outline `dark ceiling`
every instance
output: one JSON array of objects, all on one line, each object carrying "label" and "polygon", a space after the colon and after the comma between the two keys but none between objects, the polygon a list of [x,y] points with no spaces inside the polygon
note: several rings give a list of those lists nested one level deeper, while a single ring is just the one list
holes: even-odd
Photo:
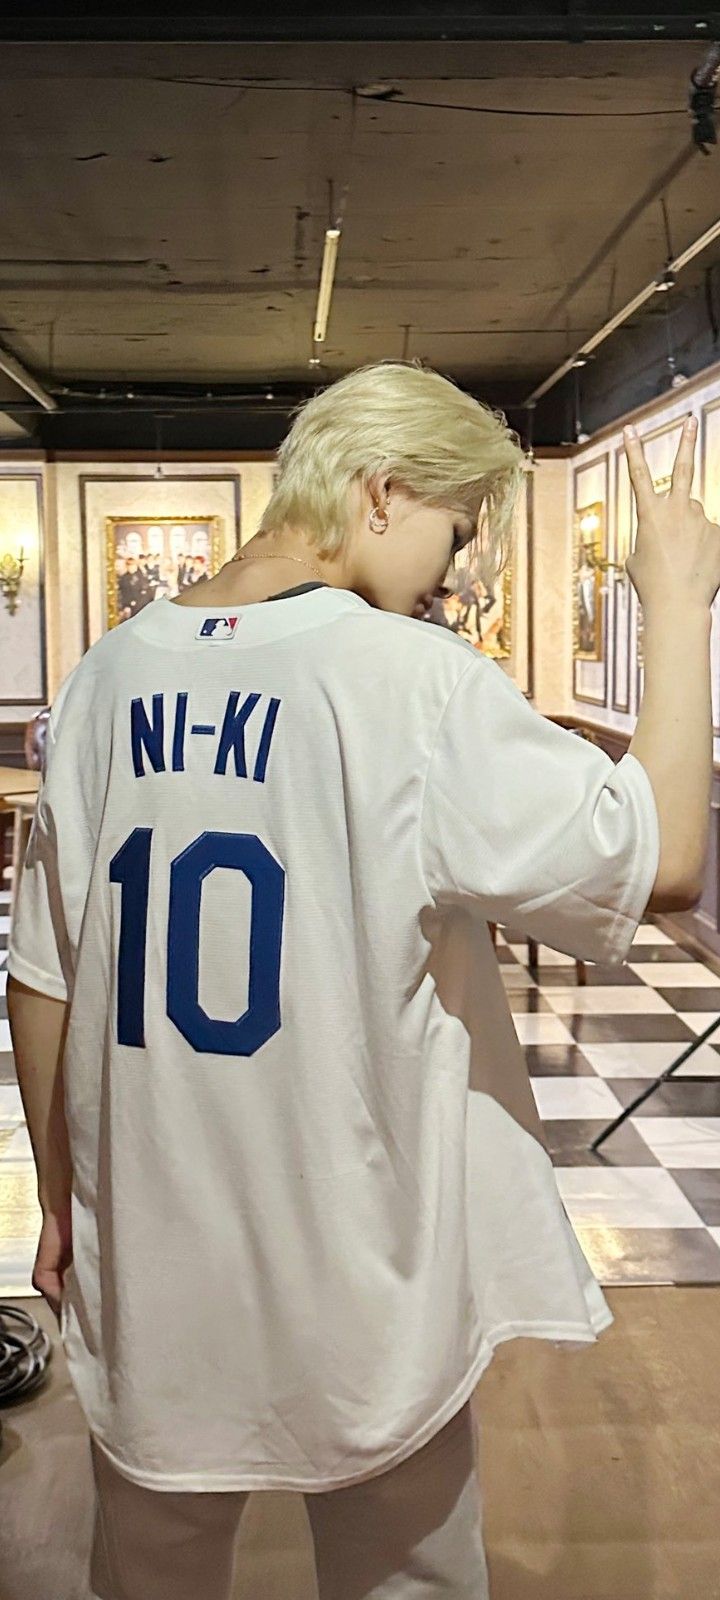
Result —
[{"label": "dark ceiling", "polygon": [[[310,386],[377,357],[418,356],[499,405],[519,407],[535,386],[660,270],[671,248],[676,254],[718,220],[718,155],[694,148],[688,104],[689,77],[707,52],[707,41],[513,43],[480,41],[114,42],[8,42],[0,60],[0,135],[4,199],[0,267],[0,342],[58,398],[63,417],[21,415],[19,391],[7,385],[7,410],[39,439],[61,446],[128,441],[128,415],[146,406],[132,440],[153,446],[151,411],[165,408],[164,436],[186,444],[196,422],[175,433],[170,414],[191,397],[274,393],[276,408]],[[324,229],[341,209],[344,220],[331,318],[321,373],[308,367]],[[708,275],[720,260],[719,240],[680,275],[674,299],[678,310],[708,296]],[[546,429],[560,437],[566,422],[548,396]],[[640,319],[651,331],[660,309],[653,301]],[[112,396],[125,399],[112,434]]]}]

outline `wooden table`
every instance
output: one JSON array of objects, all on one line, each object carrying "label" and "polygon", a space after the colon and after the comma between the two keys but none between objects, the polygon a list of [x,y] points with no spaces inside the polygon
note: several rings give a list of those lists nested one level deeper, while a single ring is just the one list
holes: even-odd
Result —
[{"label": "wooden table", "polygon": [[7,799],[12,799],[16,796],[37,793],[40,783],[40,773],[24,768],[14,768],[6,766],[0,766],[0,805]]}]

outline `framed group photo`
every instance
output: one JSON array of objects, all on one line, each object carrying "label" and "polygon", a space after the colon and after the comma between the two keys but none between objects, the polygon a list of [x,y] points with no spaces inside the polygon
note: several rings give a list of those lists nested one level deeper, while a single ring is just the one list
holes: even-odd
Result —
[{"label": "framed group photo", "polygon": [[112,628],[135,615],[147,605],[162,597],[175,598],[185,590],[215,575],[221,566],[222,533],[221,520],[218,516],[183,516],[163,518],[108,516],[106,520],[106,583],[107,627]]}]

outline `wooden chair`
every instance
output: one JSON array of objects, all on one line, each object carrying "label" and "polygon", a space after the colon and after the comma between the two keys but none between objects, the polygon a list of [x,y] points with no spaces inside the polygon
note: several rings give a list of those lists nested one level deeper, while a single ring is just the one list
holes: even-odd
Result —
[{"label": "wooden chair", "polygon": [[[528,937],[526,940],[528,952],[528,968],[533,976],[537,976],[538,964],[538,942]],[[587,984],[586,964],[577,958],[575,962],[577,983],[582,986]],[[497,924],[490,922],[489,927],[494,948],[497,944],[496,937]]]}]

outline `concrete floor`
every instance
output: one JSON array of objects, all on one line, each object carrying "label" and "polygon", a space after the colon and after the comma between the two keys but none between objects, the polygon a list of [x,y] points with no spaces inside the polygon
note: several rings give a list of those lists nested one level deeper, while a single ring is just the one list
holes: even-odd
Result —
[{"label": "concrete floor", "polygon": [[[518,1340],[500,1350],[474,1395],[482,1432],[486,1539],[493,1600],[720,1600],[720,1288],[643,1288],[607,1291],[617,1321],[595,1346],[584,1352],[564,1352],[540,1341]],[[87,1432],[70,1384],[53,1316],[37,1298],[22,1301],[54,1338],[52,1375],[46,1389],[26,1402],[2,1409],[4,1440],[0,1458],[0,1600],[89,1600],[86,1572],[92,1517],[92,1493]],[[252,1495],[240,1530],[234,1600],[316,1600],[311,1543],[302,1496],[265,1492]]]}]

